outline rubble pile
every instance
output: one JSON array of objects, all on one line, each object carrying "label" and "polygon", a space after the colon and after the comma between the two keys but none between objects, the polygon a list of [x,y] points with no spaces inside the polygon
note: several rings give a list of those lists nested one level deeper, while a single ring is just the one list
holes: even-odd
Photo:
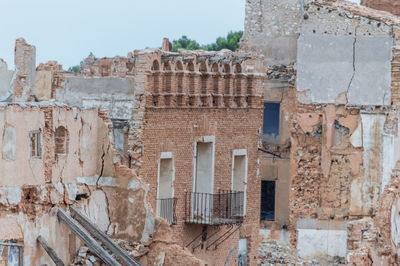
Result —
[{"label": "rubble pile", "polygon": [[258,252],[258,265],[266,266],[275,265],[273,266],[288,265],[321,266],[330,265],[340,266],[345,264],[344,258],[336,257],[327,257],[315,258],[312,260],[307,260],[303,259],[298,255],[297,251],[286,244],[276,240],[270,239],[265,240],[260,244]]},{"label": "rubble pile", "polygon": [[91,252],[88,247],[84,246],[81,246],[77,253],[77,256],[75,257],[70,265],[76,265],[95,266],[106,266],[106,264],[99,259],[96,255]]},{"label": "rubble pile", "polygon": [[128,254],[136,259],[137,259],[145,255],[149,252],[150,248],[142,244],[135,242],[131,242],[121,239],[114,239],[115,242],[122,248],[128,252]]},{"label": "rubble pile", "polygon": [[258,261],[258,265],[278,265],[276,266],[283,265],[307,265],[313,265],[305,261],[298,255],[296,250],[293,249],[287,245],[278,241],[272,239],[268,239],[263,241],[259,246]]}]

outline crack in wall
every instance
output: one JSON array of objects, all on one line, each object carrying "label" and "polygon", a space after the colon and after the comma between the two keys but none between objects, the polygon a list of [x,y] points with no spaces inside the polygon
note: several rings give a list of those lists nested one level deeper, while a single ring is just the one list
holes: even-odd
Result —
[{"label": "crack in wall", "polygon": [[96,182],[96,187],[98,187],[98,185],[99,181],[103,174],[104,168],[104,160],[105,162],[104,157],[105,157],[104,144],[102,146],[102,150],[101,163],[102,164],[101,167],[100,173],[98,178]]},{"label": "crack in wall", "polygon": [[356,70],[355,62],[356,52],[357,34],[357,30],[358,26],[355,27],[355,32],[353,44],[353,72],[347,88],[346,94],[347,102],[349,101],[349,94],[350,88],[354,78]]}]

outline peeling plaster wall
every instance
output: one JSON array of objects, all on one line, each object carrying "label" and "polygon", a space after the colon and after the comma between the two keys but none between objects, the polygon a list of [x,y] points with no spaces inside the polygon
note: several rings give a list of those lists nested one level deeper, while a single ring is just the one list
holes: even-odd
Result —
[{"label": "peeling plaster wall", "polygon": [[265,66],[277,64],[288,64],[296,59],[296,52],[298,33],[298,28],[300,25],[302,14],[300,0],[266,0],[262,1],[256,0],[247,0],[246,7],[245,28],[243,38],[241,42],[241,48],[250,51],[256,52],[265,56]]},{"label": "peeling plaster wall", "polygon": [[72,76],[70,77],[66,77],[61,88],[57,88],[56,93],[56,100],[72,106],[84,108],[102,108],[108,110],[110,118],[115,119],[132,119],[133,111],[135,104],[135,93],[134,80],[131,78],[107,77],[88,77]]},{"label": "peeling plaster wall", "polygon": [[382,157],[382,140],[383,126],[386,119],[386,116],[382,114],[361,114],[362,132],[363,132],[362,141],[364,150],[363,155],[363,173],[351,183],[351,189],[350,212],[353,215],[366,215],[374,213],[377,209],[379,202],[378,203],[379,198],[382,174],[381,155]]},{"label": "peeling plaster wall", "polygon": [[16,76],[13,80],[13,100],[23,102],[27,100],[30,95],[30,91],[34,86],[36,71],[36,50],[35,46],[29,45],[24,39],[20,38],[15,41],[15,56],[14,60],[15,66],[15,72]]},{"label": "peeling plaster wall", "polygon": [[[81,244],[56,217],[57,208],[72,204],[78,205],[98,227],[112,236],[138,243],[150,244],[154,241],[152,237],[156,229],[155,217],[151,206],[147,201],[149,186],[142,183],[133,170],[119,164],[117,151],[112,147],[112,125],[105,114],[95,109],[81,110],[53,103],[40,102],[42,103],[4,104],[0,109],[1,136],[5,130],[4,125],[12,125],[15,130],[15,160],[1,160],[0,207],[1,212],[0,223],[3,230],[10,226],[16,227],[0,235],[0,241],[16,240],[24,243],[24,262],[28,265],[38,265],[49,263],[50,259],[37,243],[37,236],[42,235],[56,251],[63,261],[68,264]],[[29,141],[29,131],[39,129],[42,133],[42,151],[51,155],[43,158],[30,158]],[[54,131],[59,126],[64,126],[68,131],[68,155],[54,155]],[[86,194],[88,198],[77,200],[78,195]],[[51,179],[46,179],[47,173],[51,173]],[[22,173],[17,179],[14,173]],[[4,141],[0,137],[2,146]]]},{"label": "peeling plaster wall", "polygon": [[391,27],[365,18],[355,19],[342,14],[337,11],[332,11],[327,8],[310,5],[308,10],[309,18],[302,22],[298,41],[297,60],[297,90],[302,93],[298,100],[303,104],[318,103],[333,103],[357,105],[390,105],[391,64],[393,40]]},{"label": "peeling plaster wall", "polygon": [[361,0],[361,4],[366,6],[372,8],[389,12],[398,16],[400,15],[400,3],[396,0]]},{"label": "peeling plaster wall", "polygon": [[4,60],[0,59],[0,101],[3,101],[9,97],[9,91],[12,84],[12,79],[14,72],[14,71],[8,69],[7,63]]},{"label": "peeling plaster wall", "polygon": [[[0,165],[0,186],[20,186],[25,184],[28,185],[39,185],[45,183],[44,170],[44,164],[42,160],[38,159],[30,158],[30,148],[29,132],[43,128],[44,128],[44,112],[38,108],[34,108],[25,110],[19,106],[10,106],[5,108],[0,108],[0,125],[4,125],[0,127],[0,147],[2,147],[3,155]],[[11,136],[12,131],[15,135]]]},{"label": "peeling plaster wall", "polygon": [[302,219],[304,220],[299,220],[297,224],[298,236],[297,248],[301,257],[306,258],[311,258],[319,256],[328,255],[332,257],[336,256],[345,257],[347,249],[347,233],[346,222],[325,221],[321,221],[310,219]]},{"label": "peeling plaster wall", "polygon": [[[246,13],[245,30],[241,45],[243,51],[254,50],[264,54],[267,77],[265,84],[265,102],[289,102],[281,110],[285,114],[290,140],[286,147],[263,142],[264,148],[280,155],[290,152],[289,222],[288,229],[291,245],[297,247],[303,258],[324,255],[347,257],[347,261],[360,265],[372,261],[378,265],[392,264],[397,249],[389,250],[387,246],[397,229],[397,208],[392,192],[398,190],[392,179],[399,167],[398,136],[398,52],[399,36],[398,29],[399,19],[386,13],[362,7],[343,1],[297,1],[251,0],[246,2]],[[266,169],[262,173],[264,179],[274,179],[277,175],[272,163],[266,160],[261,165]],[[304,224],[304,219],[310,219],[312,223]],[[273,231],[277,224],[273,223],[269,229]],[[290,45],[281,39],[290,39]],[[341,224],[338,229],[331,224]],[[269,234],[272,239],[277,234]],[[277,189],[276,193],[285,194]],[[384,231],[384,237],[379,236]]]},{"label": "peeling plaster wall", "polygon": [[[0,165],[0,173],[2,177],[0,180],[0,186],[5,185],[9,186],[28,185],[40,185],[45,183],[45,165],[48,158],[44,155],[49,155],[52,162],[52,183],[62,182],[71,182],[78,176],[90,176],[98,173],[98,125],[97,110],[93,109],[78,113],[70,108],[53,108],[51,114],[50,121],[46,118],[44,109],[39,108],[32,103],[31,107],[25,107],[17,105],[11,105],[7,107],[0,107],[0,124],[8,127],[0,127],[0,147],[2,147],[3,154]],[[54,146],[54,137],[50,137],[46,143],[45,135],[47,131],[46,127],[46,123],[51,121],[53,127],[49,130],[53,133],[58,126],[64,126],[68,131],[69,135],[68,150],[68,154],[59,156],[54,156],[54,150],[47,150]],[[39,130],[43,133],[41,134],[42,142],[42,158],[34,158],[30,156],[30,132]]]}]

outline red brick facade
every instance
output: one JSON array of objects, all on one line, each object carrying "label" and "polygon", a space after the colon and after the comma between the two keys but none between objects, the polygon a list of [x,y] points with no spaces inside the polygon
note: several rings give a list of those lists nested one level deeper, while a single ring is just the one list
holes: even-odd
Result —
[{"label": "red brick facade", "polygon": [[[262,75],[251,73],[247,74],[245,69],[253,66],[255,62],[231,64],[237,57],[231,56],[222,68],[218,62],[211,64],[211,54],[203,63],[193,64],[201,58],[190,55],[193,59],[186,63],[179,62],[165,62],[163,68],[159,68],[159,61],[154,61],[152,71],[147,73],[146,101],[141,139],[143,146],[142,164],[138,171],[139,175],[150,185],[149,194],[154,209],[156,209],[158,170],[160,157],[163,152],[172,154],[174,169],[173,195],[177,200],[176,212],[177,224],[172,226],[177,243],[188,248],[199,258],[212,265],[223,265],[229,255],[231,248],[235,248],[229,265],[237,265],[239,238],[247,238],[247,262],[254,266],[256,262],[258,240],[260,197],[259,159],[258,142],[261,135],[263,111],[262,98]],[[193,186],[195,146],[196,142],[202,141],[204,137],[214,137],[214,194],[219,190],[230,190],[232,185],[232,162],[233,150],[246,150],[247,162],[246,212],[243,223],[222,226],[185,223],[185,191],[190,192]],[[217,72],[218,67],[222,69],[221,73]]]}]

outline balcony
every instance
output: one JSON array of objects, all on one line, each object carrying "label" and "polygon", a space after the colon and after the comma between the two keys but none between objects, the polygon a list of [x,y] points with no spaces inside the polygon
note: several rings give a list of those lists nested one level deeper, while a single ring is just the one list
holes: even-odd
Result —
[{"label": "balcony", "polygon": [[194,224],[214,225],[235,224],[243,222],[244,214],[244,192],[230,191],[220,191],[214,194],[209,193],[189,192],[185,192],[185,218],[184,216],[185,223]]},{"label": "balcony", "polygon": [[167,198],[165,199],[157,199],[157,215],[165,219],[168,223],[172,225],[177,223],[176,213],[175,208],[176,208],[177,198]]}]

